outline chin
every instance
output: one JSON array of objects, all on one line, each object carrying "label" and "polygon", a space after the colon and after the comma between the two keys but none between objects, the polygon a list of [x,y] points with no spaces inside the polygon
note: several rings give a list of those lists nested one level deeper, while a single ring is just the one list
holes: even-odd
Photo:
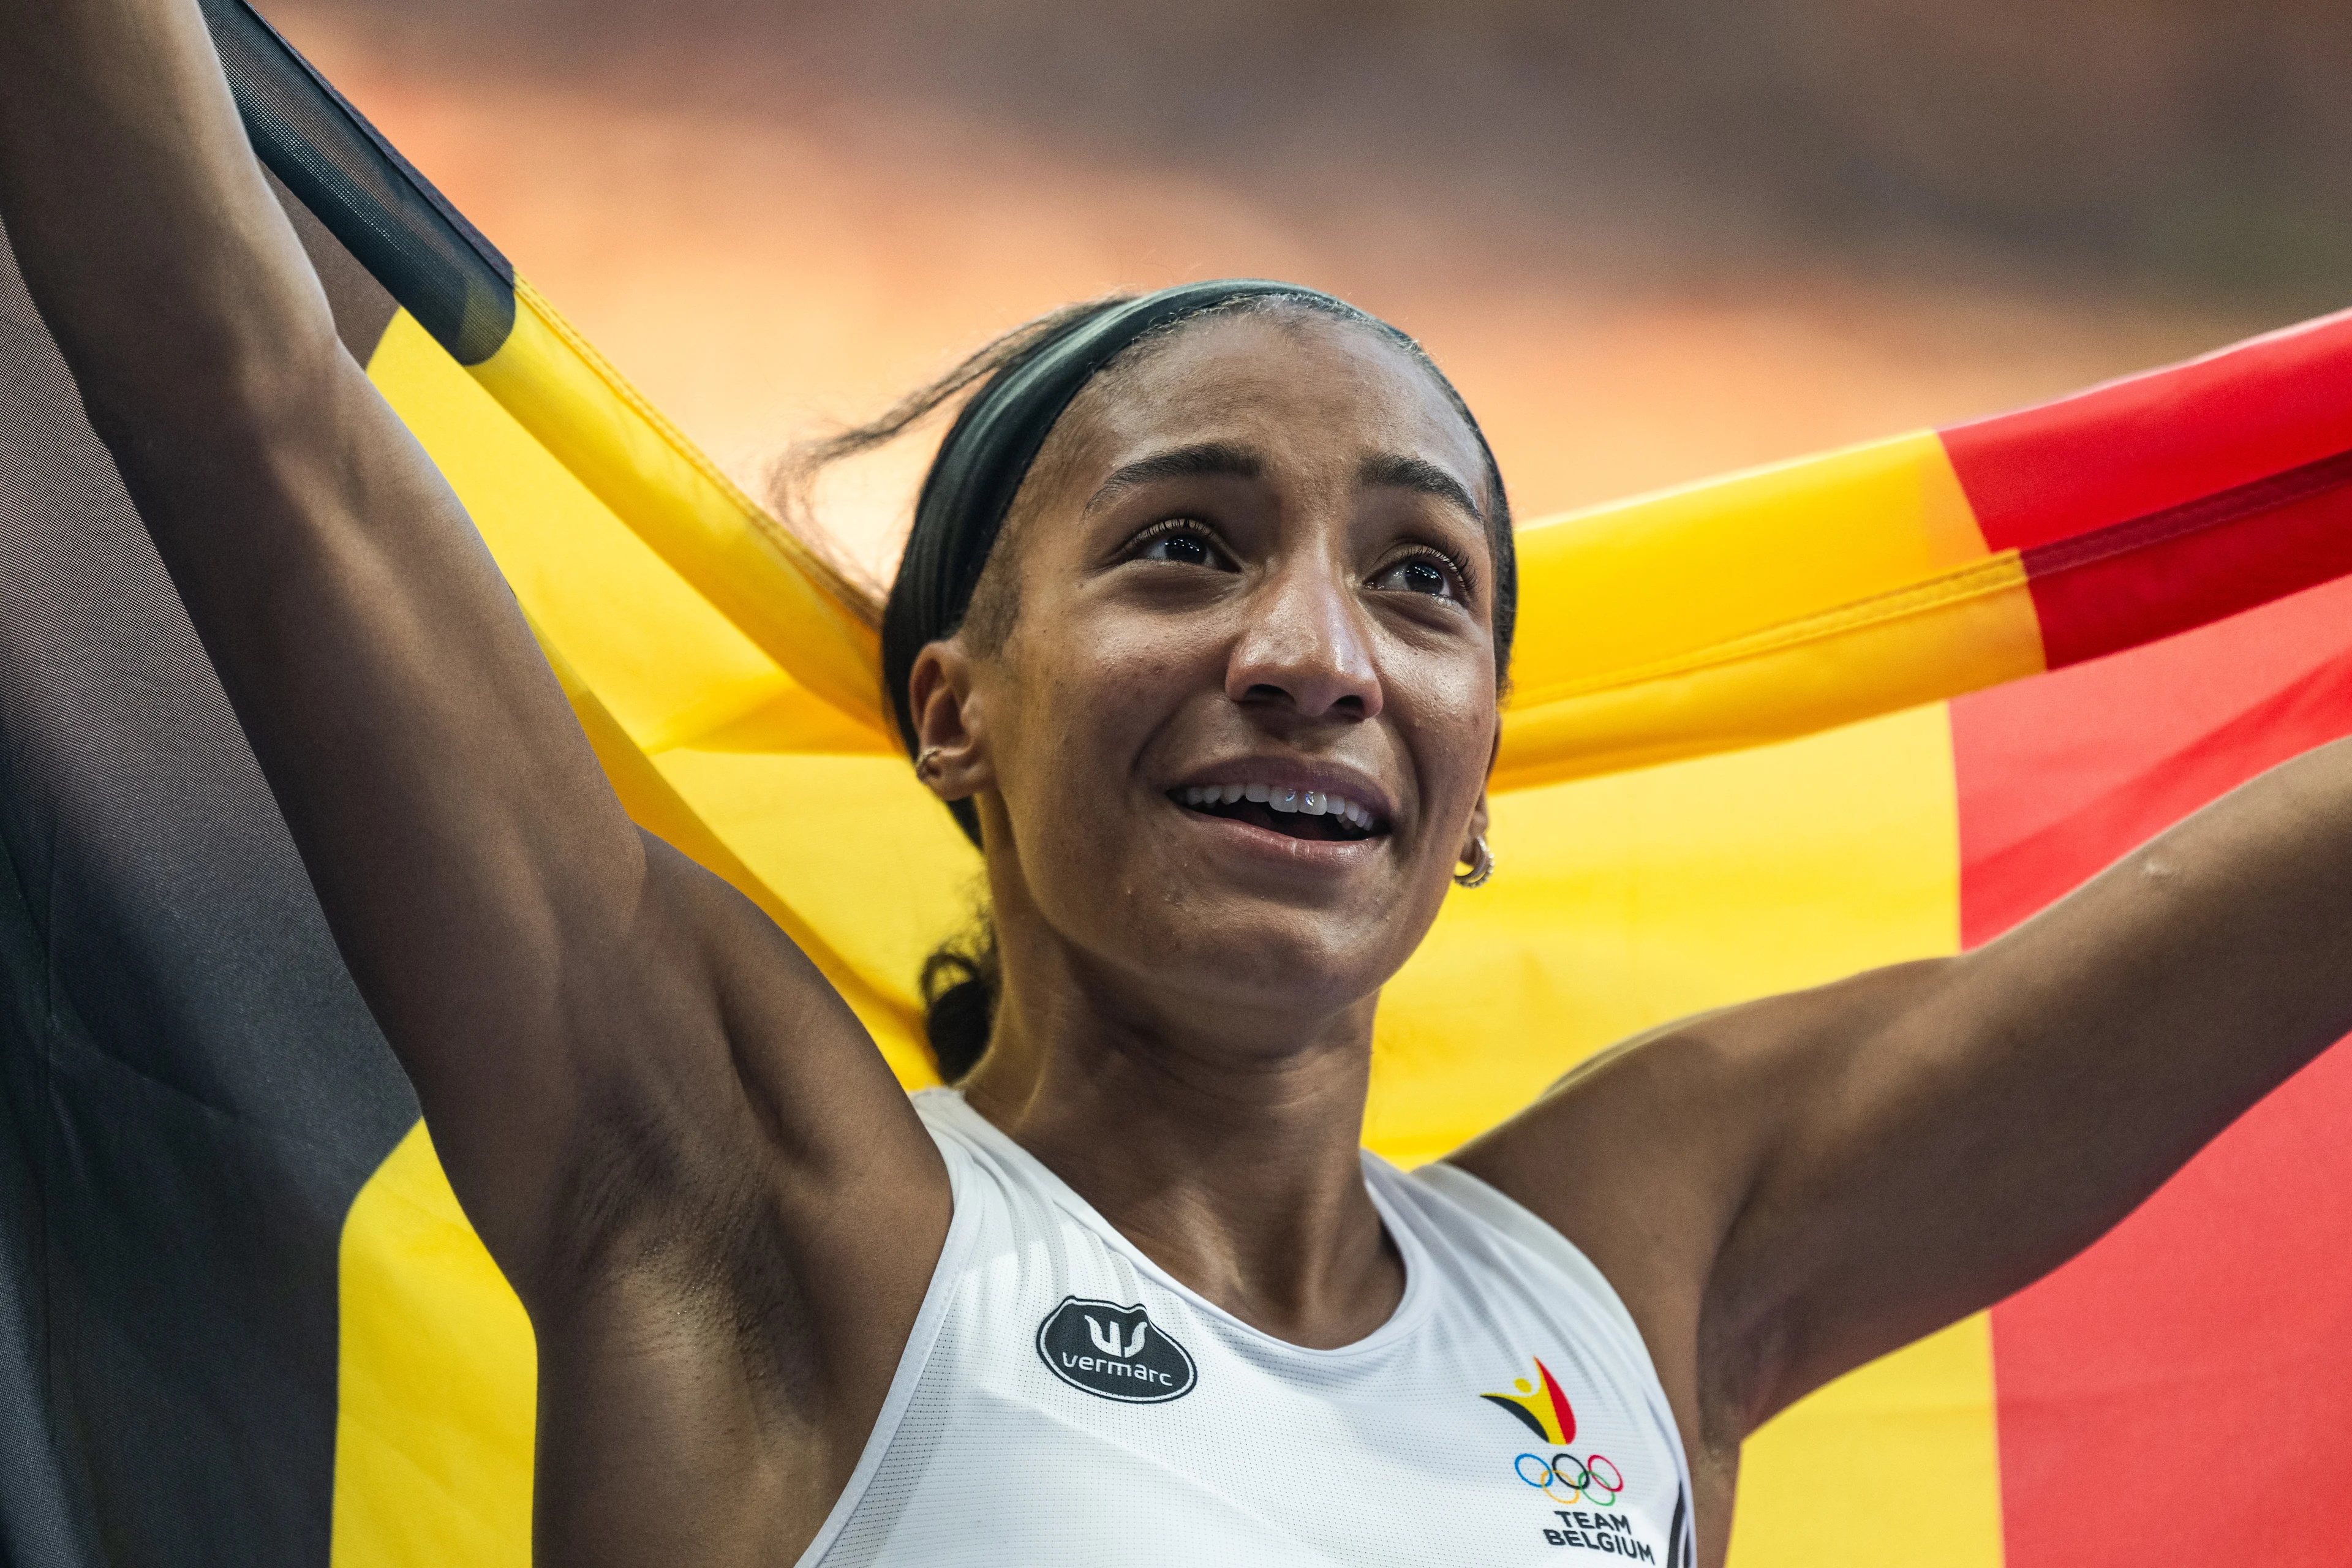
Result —
[{"label": "chin", "polygon": [[1190,906],[1202,923],[1147,935],[1133,956],[1133,968],[1206,1007],[1223,1005],[1305,1014],[1338,1013],[1377,993],[1412,950],[1391,952],[1395,929],[1387,920],[1320,917],[1284,906],[1234,909],[1222,900]]}]

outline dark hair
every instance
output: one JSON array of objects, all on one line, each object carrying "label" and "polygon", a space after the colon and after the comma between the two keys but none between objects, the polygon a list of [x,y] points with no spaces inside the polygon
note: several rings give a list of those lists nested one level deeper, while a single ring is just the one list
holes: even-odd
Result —
[{"label": "dark hair", "polygon": [[1000,960],[992,924],[983,911],[970,932],[941,945],[925,959],[919,985],[925,1007],[926,1037],[942,1080],[952,1085],[975,1068],[990,1040],[1001,980]]},{"label": "dark hair", "polygon": [[[1225,279],[1064,307],[1001,336],[867,425],[796,449],[787,459],[785,487],[798,494],[824,464],[885,444],[973,384],[982,383],[961,408],[924,479],[908,543],[883,610],[882,651],[884,688],[909,755],[918,748],[908,681],[920,649],[961,629],[1020,485],[1061,414],[1089,381],[1127,354],[1208,317],[1296,309],[1367,328],[1403,349],[1434,378],[1475,438],[1485,463],[1495,584],[1494,630],[1498,685],[1506,676],[1516,616],[1516,564],[1507,498],[1493,453],[1467,405],[1418,342],[1396,328],[1332,296],[1295,285],[1252,279]],[[944,1079],[953,1083],[978,1063],[992,1029],[1000,972],[993,931],[983,913],[974,933],[944,945],[927,959],[921,976],[929,1039]],[[982,838],[978,815],[968,799],[948,805],[975,847]]]}]

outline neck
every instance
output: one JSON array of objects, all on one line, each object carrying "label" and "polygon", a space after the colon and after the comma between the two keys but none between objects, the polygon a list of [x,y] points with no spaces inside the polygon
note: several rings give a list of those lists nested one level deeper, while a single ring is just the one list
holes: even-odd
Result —
[{"label": "neck", "polygon": [[1069,978],[1052,987],[1007,986],[990,1051],[964,1085],[967,1101],[1061,1177],[1163,1269],[1241,1320],[1289,1342],[1328,1348],[1363,1338],[1390,1316],[1402,1292],[1402,1268],[1364,1188],[1359,1151],[1368,1079],[1373,997],[1322,1020],[1242,1014],[1206,1026],[1199,1005],[1100,1006],[1097,989]]}]

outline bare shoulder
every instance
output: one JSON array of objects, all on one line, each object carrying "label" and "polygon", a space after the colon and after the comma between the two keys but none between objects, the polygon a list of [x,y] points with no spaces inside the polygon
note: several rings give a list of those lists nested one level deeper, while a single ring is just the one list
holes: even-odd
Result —
[{"label": "bare shoulder", "polygon": [[1717,1251],[1742,1194],[1819,1082],[1819,1068],[1845,1058],[1907,1009],[1941,973],[1945,960],[1931,960],[1868,972],[1833,984],[1692,1016],[1623,1040],[1580,1063],[1522,1111],[1448,1157],[1552,1221],[1601,1262],[1622,1260],[1610,1277],[1634,1286],[1654,1271],[1701,1266]]},{"label": "bare shoulder", "polygon": [[1761,1174],[1783,1152],[1828,1063],[1846,1058],[1932,982],[1940,960],[1870,972],[1845,981],[1695,1016],[1633,1037],[1587,1059],[1520,1113],[1448,1157],[1552,1223],[1591,1258],[1615,1288],[1642,1331],[1701,1471],[1719,1458],[1727,1484],[1746,1426],[1737,1401],[1713,1384],[1739,1382],[1723,1352],[1739,1335],[1722,1319],[1717,1265]]}]

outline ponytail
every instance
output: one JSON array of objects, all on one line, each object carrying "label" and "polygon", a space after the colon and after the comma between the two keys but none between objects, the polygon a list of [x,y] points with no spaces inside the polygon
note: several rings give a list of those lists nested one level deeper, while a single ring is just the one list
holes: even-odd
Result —
[{"label": "ponytail", "polygon": [[927,1038],[942,1081],[952,1086],[971,1072],[989,1046],[1001,982],[999,956],[992,923],[983,913],[974,930],[940,946],[927,957],[920,974]]}]

